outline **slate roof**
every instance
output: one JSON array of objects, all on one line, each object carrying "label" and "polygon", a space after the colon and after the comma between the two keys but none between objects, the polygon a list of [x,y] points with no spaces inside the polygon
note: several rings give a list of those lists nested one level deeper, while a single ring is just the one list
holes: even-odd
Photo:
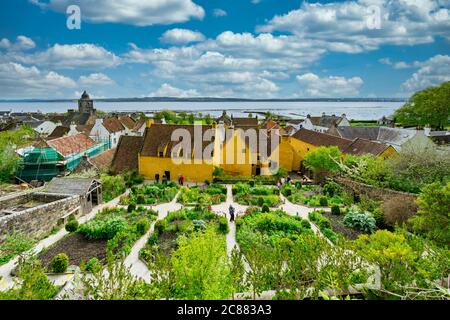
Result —
[{"label": "slate roof", "polygon": [[69,127],[61,126],[57,126],[53,131],[47,138],[49,140],[50,140],[62,137],[69,133],[70,129]]},{"label": "slate roof", "polygon": [[[172,152],[172,148],[176,146],[179,142],[175,141],[171,141],[171,137],[173,132],[178,129],[182,129],[186,130],[190,133],[191,139],[191,145],[194,150],[194,125],[185,125],[163,124],[153,124],[151,127],[146,129],[144,136],[144,142],[142,147],[141,154],[143,156],[158,157],[158,150],[164,150],[167,146],[167,151],[165,157],[171,158]],[[201,126],[203,135],[205,131],[212,128],[212,126],[208,125]],[[202,152],[211,142],[209,141],[202,141]]]},{"label": "slate roof", "polygon": [[342,138],[328,134],[318,132],[302,128],[295,133],[292,137],[315,146],[327,146],[325,147],[333,146],[337,146],[342,153],[348,147],[352,140]]},{"label": "slate roof", "polygon": [[134,126],[132,131],[136,132],[140,130],[141,128],[143,128],[141,127],[146,125],[146,120],[140,119],[137,121],[136,120],[135,126]]},{"label": "slate roof", "polygon": [[357,155],[359,156],[367,154],[371,154],[375,156],[377,156],[383,153],[389,146],[384,144],[364,139],[358,138],[357,138],[347,146],[347,147],[343,152],[347,154]]},{"label": "slate roof", "polygon": [[361,138],[371,140],[377,140],[380,131],[380,127],[378,126],[348,126],[344,127],[338,127],[337,130],[339,135],[344,138],[351,139]]},{"label": "slate roof", "polygon": [[135,126],[136,125],[135,121],[128,116],[122,116],[118,118],[118,119],[124,127],[129,128],[127,129],[132,130]]},{"label": "slate roof", "polygon": [[54,149],[64,157],[83,152],[89,148],[94,146],[97,144],[93,140],[84,134],[80,133],[75,135],[63,137],[47,141],[47,145]]},{"label": "slate roof", "polygon": [[103,120],[103,126],[111,133],[119,132],[125,130],[125,128],[122,124],[117,117],[112,117]]},{"label": "slate roof", "polygon": [[118,144],[113,156],[111,166],[114,172],[118,172],[131,171],[138,170],[138,159],[139,153],[143,145],[144,137],[140,136],[121,136],[119,140]]},{"label": "slate roof", "polygon": [[45,191],[51,193],[73,195],[82,195],[86,194],[89,190],[92,184],[95,180],[88,178],[54,178],[45,186]]},{"label": "slate roof", "polygon": [[313,125],[318,126],[325,127],[329,128],[334,125],[338,125],[343,119],[343,117],[330,115],[323,115],[319,117],[309,117],[310,120]]}]

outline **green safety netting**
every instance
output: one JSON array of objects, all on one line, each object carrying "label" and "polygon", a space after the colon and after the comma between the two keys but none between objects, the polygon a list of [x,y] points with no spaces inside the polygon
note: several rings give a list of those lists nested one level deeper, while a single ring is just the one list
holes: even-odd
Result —
[{"label": "green safety netting", "polygon": [[101,142],[94,146],[80,153],[74,154],[67,157],[64,157],[57,152],[52,148],[33,148],[25,153],[22,159],[17,173],[17,177],[25,181],[29,182],[33,180],[45,181],[49,181],[53,178],[69,170],[73,172],[80,162],[84,154],[86,154],[90,157],[97,155],[109,149],[111,145],[107,142]]}]

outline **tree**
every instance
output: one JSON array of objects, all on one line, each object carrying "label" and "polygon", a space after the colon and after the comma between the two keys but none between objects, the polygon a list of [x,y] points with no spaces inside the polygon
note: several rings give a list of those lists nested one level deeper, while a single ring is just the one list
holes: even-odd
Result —
[{"label": "tree", "polygon": [[431,184],[424,187],[421,194],[417,200],[417,203],[419,207],[418,214],[411,219],[413,226],[415,230],[426,235],[430,239],[442,244],[447,245],[450,243],[450,181],[447,184],[443,186],[438,183]]},{"label": "tree", "polygon": [[245,273],[245,269],[243,261],[243,255],[240,250],[236,247],[232,250],[229,264],[230,262],[230,271],[233,287],[232,296],[233,300],[235,298],[234,296],[236,292],[238,292],[244,288],[243,283]]},{"label": "tree", "polygon": [[331,147],[321,147],[317,149],[311,151],[306,154],[305,161],[305,166],[314,172],[316,179],[320,181],[324,180],[326,176],[330,174],[339,170],[338,162],[341,156],[341,152],[339,151],[338,147],[333,146]]},{"label": "tree", "polygon": [[439,86],[427,88],[414,94],[405,105],[396,111],[395,116],[397,120],[404,125],[417,125],[424,126],[429,125],[437,129],[442,129],[447,126],[450,113],[450,82],[445,82]]},{"label": "tree", "polygon": [[211,299],[215,300],[220,299],[226,299],[230,297],[232,292],[232,284],[224,236],[218,236],[213,229],[209,228],[202,232],[197,232],[193,233],[189,236],[181,236],[178,241],[179,248],[172,253],[172,267],[175,280],[175,292],[178,292],[178,298],[187,299]]}]

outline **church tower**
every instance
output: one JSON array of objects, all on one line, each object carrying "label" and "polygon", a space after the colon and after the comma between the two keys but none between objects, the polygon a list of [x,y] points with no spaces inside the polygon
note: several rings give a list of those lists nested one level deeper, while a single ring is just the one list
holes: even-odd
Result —
[{"label": "church tower", "polygon": [[80,114],[88,114],[92,115],[95,114],[95,110],[93,104],[93,100],[91,99],[90,98],[89,94],[85,91],[84,91],[81,97],[82,98],[78,100],[78,110]]}]

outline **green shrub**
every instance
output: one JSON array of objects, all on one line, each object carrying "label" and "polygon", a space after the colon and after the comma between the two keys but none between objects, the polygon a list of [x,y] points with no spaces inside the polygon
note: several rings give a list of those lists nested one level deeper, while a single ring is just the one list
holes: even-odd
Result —
[{"label": "green shrub", "polygon": [[146,204],[146,200],[144,196],[145,195],[139,194],[136,199],[136,203],[139,204]]},{"label": "green shrub", "polygon": [[79,224],[77,220],[75,219],[70,219],[65,226],[66,231],[71,232],[69,233],[76,232],[79,226]]},{"label": "green shrub", "polygon": [[333,215],[337,215],[337,216],[341,214],[341,211],[339,206],[335,205],[331,207],[331,212]]},{"label": "green shrub", "polygon": [[297,189],[298,190],[302,189],[302,182],[298,181],[295,183],[296,190]]},{"label": "green shrub", "polygon": [[89,272],[93,272],[98,271],[101,266],[100,267],[100,262],[97,257],[93,257],[87,262],[85,266],[85,270]]},{"label": "green shrub", "polygon": [[322,228],[321,231],[325,237],[329,239],[331,242],[335,243],[337,242],[338,238],[337,234],[330,229],[328,228]]},{"label": "green shrub", "polygon": [[319,202],[320,206],[324,207],[328,206],[328,198],[326,196],[322,196],[321,198],[320,196]]},{"label": "green shrub", "polygon": [[261,207],[264,205],[264,198],[262,197],[258,197],[257,204],[260,208]]},{"label": "green shrub", "polygon": [[342,192],[342,188],[340,185],[333,181],[329,180],[330,181],[327,181],[323,187],[323,193],[328,196],[330,197],[334,197],[336,195],[340,195]]},{"label": "green shrub", "polygon": [[131,213],[132,212],[136,210],[136,204],[132,203],[128,205],[127,212]]},{"label": "green shrub", "polygon": [[219,231],[223,234],[228,234],[229,230],[229,227],[227,219],[224,217],[220,217],[219,220]]},{"label": "green shrub", "polygon": [[266,204],[265,203],[262,207],[262,211],[263,213],[267,213],[270,212],[270,209],[268,205]]},{"label": "green shrub", "polygon": [[168,226],[168,224],[167,220],[159,220],[155,223],[154,230],[154,234],[159,235],[163,233],[166,229]]},{"label": "green shrub", "polygon": [[302,218],[301,223],[302,228],[309,229],[311,229],[311,224],[308,220],[304,219],[303,220]]},{"label": "green shrub", "polygon": [[150,223],[147,219],[143,218],[142,218],[137,222],[136,226],[136,230],[138,233],[138,234],[142,236],[142,235],[146,234],[146,233],[150,228]]},{"label": "green shrub", "polygon": [[364,232],[373,233],[376,229],[376,221],[372,214],[368,212],[358,212],[356,208],[352,208],[345,214],[343,222],[345,226],[359,230]]},{"label": "green shrub", "polygon": [[64,253],[60,253],[53,257],[53,258],[51,261],[51,268],[52,272],[57,273],[62,273],[66,272],[69,264],[69,257]]},{"label": "green shrub", "polygon": [[83,225],[79,227],[78,232],[84,235],[89,239],[112,239],[118,233],[126,228],[127,224],[124,218],[120,217],[111,217],[106,220],[98,220],[94,219]]},{"label": "green shrub", "polygon": [[193,220],[194,229],[197,233],[199,231],[203,231],[207,228],[206,227],[205,221],[201,220]]},{"label": "green shrub", "polygon": [[250,180],[249,183],[250,187],[254,187],[255,185],[255,181],[254,180]]},{"label": "green shrub", "polygon": [[331,229],[331,221],[328,219],[324,217],[321,217],[323,218],[318,221],[318,225],[319,229]]}]

